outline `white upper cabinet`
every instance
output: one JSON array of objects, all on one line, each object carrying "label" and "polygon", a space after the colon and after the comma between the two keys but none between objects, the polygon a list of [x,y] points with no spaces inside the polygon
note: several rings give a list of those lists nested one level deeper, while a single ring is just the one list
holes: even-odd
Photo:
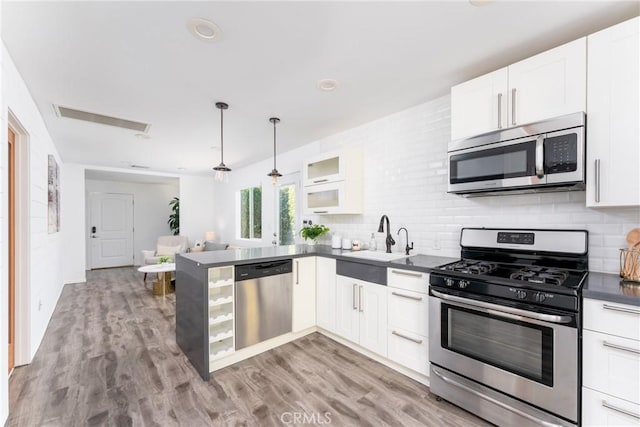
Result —
[{"label": "white upper cabinet", "polygon": [[521,125],[576,112],[585,111],[586,105],[586,38],[582,38],[508,66],[509,91],[509,126]]},{"label": "white upper cabinet", "polygon": [[353,149],[345,149],[345,150],[323,153],[307,160],[303,166],[303,185],[306,186],[336,182],[362,179],[362,151]]},{"label": "white upper cabinet", "polygon": [[452,87],[451,92],[451,139],[455,140],[496,130],[507,126],[507,106],[508,90],[507,67]]},{"label": "white upper cabinet", "polygon": [[307,160],[303,166],[303,179],[304,185],[303,198],[304,214],[357,214],[362,213],[362,187],[363,173],[362,150],[346,149],[341,151],[325,153]]},{"label": "white upper cabinet", "polygon": [[534,56],[509,66],[452,87],[451,92],[451,139],[456,140],[489,132],[582,111],[586,109],[586,38],[582,38]]},{"label": "white upper cabinet", "polygon": [[637,166],[640,162],[640,68],[640,17],[632,19],[588,36],[588,73],[587,88],[588,92],[587,113],[588,128],[587,161],[587,206],[592,207],[621,206],[640,206],[640,170]]}]

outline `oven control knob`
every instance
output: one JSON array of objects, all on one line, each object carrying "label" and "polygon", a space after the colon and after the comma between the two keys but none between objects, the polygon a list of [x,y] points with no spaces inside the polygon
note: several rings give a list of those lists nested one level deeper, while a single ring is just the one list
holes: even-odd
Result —
[{"label": "oven control knob", "polygon": [[469,284],[469,282],[465,280],[460,280],[458,286],[459,284],[459,288],[463,289],[467,287]]},{"label": "oven control knob", "polygon": [[522,290],[518,290],[516,293],[517,298],[521,299],[525,299],[527,296],[527,292]]},{"label": "oven control knob", "polygon": [[546,297],[544,293],[536,293],[535,300],[536,298],[536,301],[541,303],[545,301],[546,299]]},{"label": "oven control knob", "polygon": [[454,284],[455,282],[456,281],[450,278],[446,278],[445,281],[445,282],[447,286],[452,287]]}]

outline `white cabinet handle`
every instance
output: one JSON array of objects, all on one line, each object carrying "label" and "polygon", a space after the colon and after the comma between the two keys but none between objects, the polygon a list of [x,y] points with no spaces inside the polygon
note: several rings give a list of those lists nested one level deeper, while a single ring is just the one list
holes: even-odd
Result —
[{"label": "white cabinet handle", "polygon": [[359,295],[358,301],[359,299],[359,312],[364,312],[363,306],[362,293],[363,286],[359,286],[358,297]]},{"label": "white cabinet handle", "polygon": [[637,414],[631,411],[629,411],[625,409],[619,408],[608,403],[607,401],[603,400],[602,402],[602,406],[608,409],[624,414],[637,419],[640,419],[640,414]]},{"label": "white cabinet handle", "polygon": [[600,176],[600,159],[596,159],[595,162],[595,200],[598,204],[600,201],[600,192],[601,184],[600,186],[601,181]]},{"label": "white cabinet handle", "polygon": [[613,305],[603,304],[603,309],[609,309],[607,310],[617,311],[634,314],[640,315],[640,310],[632,309],[624,307],[612,306]]},{"label": "white cabinet handle", "polygon": [[628,347],[615,344],[607,342],[608,341],[603,341],[603,346],[619,350],[637,354],[640,354],[640,350]]},{"label": "white cabinet handle", "polygon": [[502,103],[502,93],[498,93],[498,129],[502,129],[502,121],[501,117]]},{"label": "white cabinet handle", "polygon": [[424,299],[421,297],[416,297],[408,295],[401,294],[396,292],[392,292],[392,295],[400,297],[417,301],[421,301]]},{"label": "white cabinet handle", "polygon": [[398,331],[392,331],[392,334],[399,337],[413,342],[418,344],[422,344],[423,340],[418,340],[407,336],[397,332]]},{"label": "white cabinet handle", "polygon": [[300,284],[299,283],[299,261],[296,260],[296,285]]},{"label": "white cabinet handle", "polygon": [[398,270],[393,270],[392,268],[391,272],[394,274],[412,277],[418,278],[422,278],[423,277],[421,273],[415,273]]},{"label": "white cabinet handle", "polygon": [[512,91],[512,112],[511,110],[512,116],[512,125],[516,125],[516,88],[513,88]]},{"label": "white cabinet handle", "polygon": [[353,286],[353,291],[352,295],[353,301],[353,310],[357,310],[358,309],[358,305],[356,303],[356,294],[357,284],[354,283]]}]

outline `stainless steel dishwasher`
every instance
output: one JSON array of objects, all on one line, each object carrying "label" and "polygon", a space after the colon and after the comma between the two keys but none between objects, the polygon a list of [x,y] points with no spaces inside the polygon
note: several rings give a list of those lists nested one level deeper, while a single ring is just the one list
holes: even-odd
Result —
[{"label": "stainless steel dishwasher", "polygon": [[241,265],[235,266],[235,282],[236,350],[241,349],[292,331],[292,259],[287,260]]}]

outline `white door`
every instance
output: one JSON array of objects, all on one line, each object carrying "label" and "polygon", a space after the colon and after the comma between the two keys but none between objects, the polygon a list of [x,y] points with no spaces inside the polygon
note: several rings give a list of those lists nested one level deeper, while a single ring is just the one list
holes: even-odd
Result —
[{"label": "white door", "polygon": [[473,136],[503,128],[508,127],[507,120],[508,81],[507,68],[503,68],[452,87],[451,92],[451,139],[456,140],[466,137]]},{"label": "white door", "polygon": [[337,276],[336,281],[337,298],[336,299],[336,318],[335,333],[355,343],[359,343],[359,330],[358,293],[359,285],[358,280],[342,276]]},{"label": "white door", "polygon": [[383,356],[387,357],[387,291],[386,286],[370,283],[360,282],[359,291],[359,312],[360,316],[359,323],[359,341],[361,346]]},{"label": "white door", "polygon": [[585,111],[586,105],[586,38],[582,38],[521,61],[508,67],[509,90],[509,126],[528,124],[537,121],[577,112]]},{"label": "white door", "polygon": [[90,193],[89,243],[91,254],[91,269],[134,265],[133,247],[133,194],[98,193]]}]

